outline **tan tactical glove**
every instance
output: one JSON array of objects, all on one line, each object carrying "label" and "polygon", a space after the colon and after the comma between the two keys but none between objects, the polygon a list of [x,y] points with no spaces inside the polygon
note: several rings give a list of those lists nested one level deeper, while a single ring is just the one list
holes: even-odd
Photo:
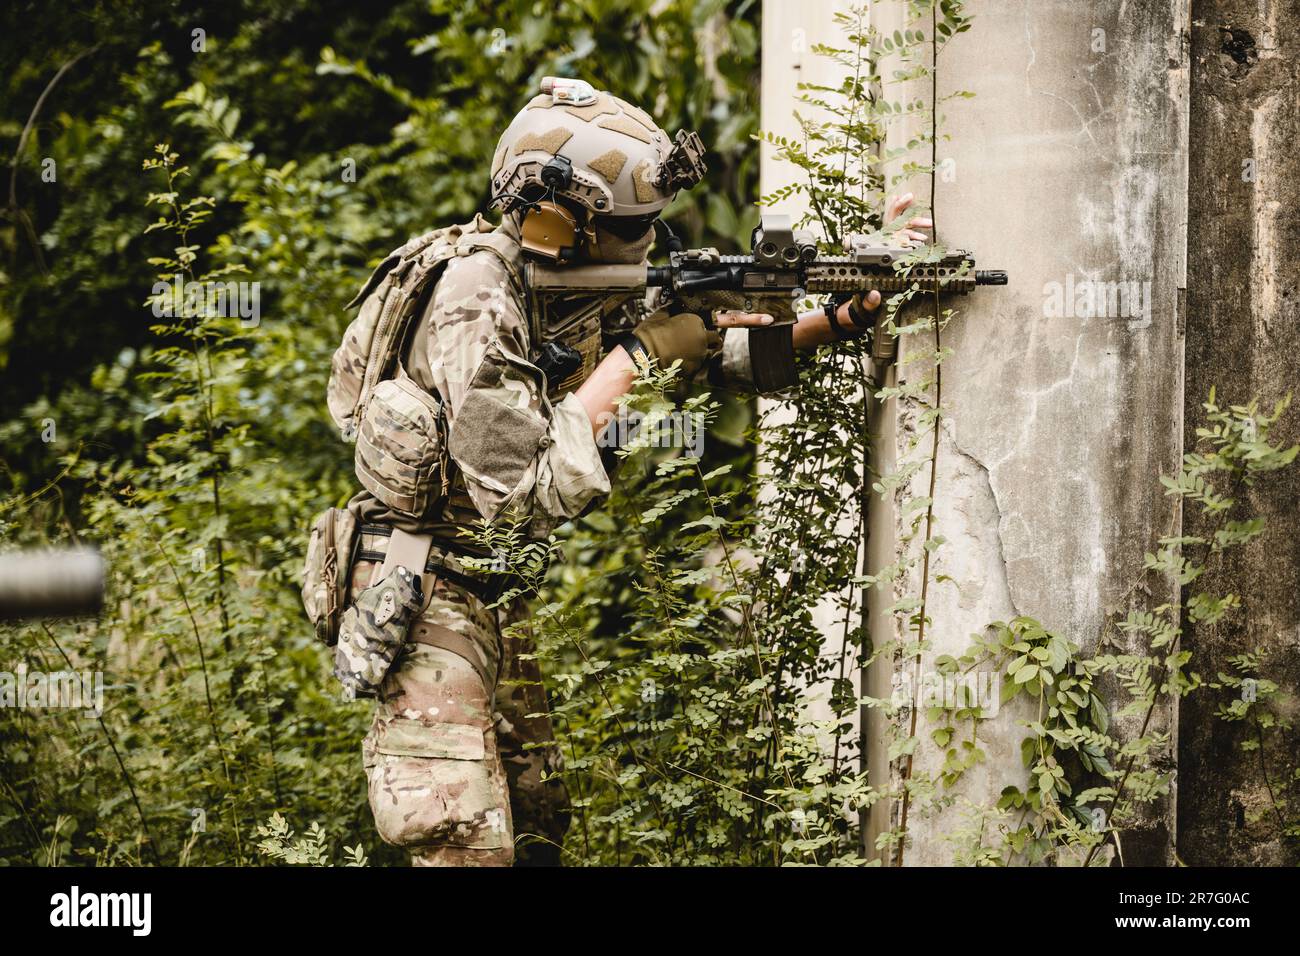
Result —
[{"label": "tan tactical glove", "polygon": [[623,345],[631,354],[639,350],[655,360],[660,368],[665,368],[680,359],[682,375],[689,378],[697,373],[711,352],[721,347],[721,334],[715,330],[707,330],[701,317],[692,313],[669,314],[665,311],[659,311],[644,320],[631,334],[634,341],[624,340]]}]

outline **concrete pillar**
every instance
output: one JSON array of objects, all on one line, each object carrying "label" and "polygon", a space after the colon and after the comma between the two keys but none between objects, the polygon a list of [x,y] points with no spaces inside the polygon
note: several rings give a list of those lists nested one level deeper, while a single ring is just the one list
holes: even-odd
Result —
[{"label": "concrete pillar", "polygon": [[[1190,446],[1203,419],[1200,403],[1215,385],[1221,402],[1244,403],[1257,394],[1268,402],[1295,388],[1300,377],[1300,169],[1296,145],[1300,140],[1300,4],[1292,0],[1193,0],[1191,42],[1191,147],[1186,381],[1186,440]],[[1213,712],[1225,695],[1203,691],[1184,700],[1181,710],[1180,777],[1196,784],[1179,790],[1179,857],[1190,865],[1294,865],[1300,861],[1295,839],[1284,840],[1268,792],[1271,783],[1278,797],[1300,754],[1294,731],[1262,755],[1240,750],[1241,741],[1254,737],[1249,724],[1221,722]],[[1266,676],[1290,691],[1287,705],[1294,715],[1300,666],[1300,477],[1295,469],[1271,477],[1247,498],[1254,512],[1268,521],[1267,534],[1212,569],[1197,585],[1213,593],[1235,592],[1244,608],[1215,627],[1190,629],[1185,645],[1194,652],[1193,667],[1207,677],[1232,670],[1227,658],[1250,650],[1262,654]],[[1295,443],[1300,437],[1295,408],[1274,437]],[[1186,533],[1205,533],[1200,523],[1189,519]]]},{"label": "concrete pillar", "polygon": [[[1171,585],[1136,595],[1144,551],[1176,527],[1176,513],[1158,485],[1158,475],[1177,466],[1182,435],[1181,315],[1185,263],[1187,92],[1186,0],[977,0],[968,4],[975,26],[946,49],[940,62],[940,92],[968,89],[976,98],[947,104],[940,158],[953,161],[954,179],[939,184],[936,219],[943,244],[973,249],[981,266],[1009,269],[1012,285],[964,301],[944,337],[955,353],[944,363],[945,408],[938,463],[935,532],[948,541],[936,553],[931,573],[953,579],[931,587],[932,646],[922,669],[938,654],[958,654],[987,622],[1030,614],[1094,651],[1108,621],[1137,601],[1154,604],[1173,596]],[[794,28],[811,37],[832,31],[830,2],[764,4],[763,127],[781,131],[793,107],[794,80],[815,68],[808,53],[796,65],[783,47]],[[1024,732],[1006,712],[978,729],[986,762],[970,771],[950,796],[990,806],[1005,785],[1024,781],[1018,748]],[[1072,288],[1085,281],[1135,281],[1150,295],[1138,316],[1049,315],[1044,303],[1050,282]],[[961,809],[960,803],[912,810],[907,863],[949,863]],[[1167,863],[1173,853],[1171,800],[1125,842],[1126,863]],[[905,405],[879,410],[882,461],[904,454],[918,411]],[[883,501],[872,529],[876,565],[892,562],[896,519]],[[942,759],[922,719],[915,768],[934,773]],[[787,171],[764,162],[762,189],[769,192]],[[898,810],[882,803],[873,815],[870,839]],[[887,772],[877,739],[871,762],[877,787]],[[869,686],[888,689],[888,675],[877,670]],[[1160,712],[1156,723],[1173,733],[1173,714]],[[1111,630],[1107,639],[1120,650],[1125,640]]]},{"label": "concrete pillar", "polygon": [[[936,552],[931,571],[953,579],[931,590],[932,652],[958,655],[987,622],[1020,614],[1032,616],[1093,652],[1102,636],[1121,650],[1127,640],[1107,624],[1133,604],[1151,607],[1174,595],[1171,584],[1158,585],[1151,596],[1135,594],[1145,553],[1174,528],[1177,516],[1157,477],[1177,466],[1182,438],[1180,301],[1185,269],[1187,90],[1184,3],[1174,0],[1119,3],[989,0],[967,4],[975,24],[940,59],[940,91],[972,90],[976,98],[949,106],[945,128],[952,136],[939,158],[953,161],[953,181],[939,181],[936,216],[941,243],[974,249],[979,263],[1010,270],[1011,285],[965,302],[944,336],[954,353],[944,364],[946,418],[940,435],[935,530],[948,541]],[[1023,776],[1018,746],[1025,732],[1005,713],[980,725],[979,740],[988,760],[968,773],[954,794],[985,806]],[[1085,282],[1137,282],[1149,298],[1138,315],[1062,316],[1046,305],[1049,293]],[[909,863],[943,863],[952,857],[941,836],[957,827],[961,803],[908,821],[916,845],[906,856]],[[1126,863],[1166,863],[1172,859],[1172,800],[1125,840]],[[916,767],[936,773],[941,760],[922,719]],[[1168,709],[1158,712],[1153,726],[1176,732]],[[897,441],[905,443],[913,415],[904,409]]]}]

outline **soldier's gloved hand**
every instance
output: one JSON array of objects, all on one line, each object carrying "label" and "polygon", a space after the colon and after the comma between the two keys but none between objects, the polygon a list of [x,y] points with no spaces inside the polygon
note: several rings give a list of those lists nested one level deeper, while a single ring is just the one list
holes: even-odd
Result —
[{"label": "soldier's gloved hand", "polygon": [[697,373],[710,352],[722,346],[720,333],[706,328],[700,316],[690,313],[670,314],[661,310],[645,319],[632,333],[649,357],[655,359],[660,368],[665,368],[680,359],[683,376],[690,377]]}]

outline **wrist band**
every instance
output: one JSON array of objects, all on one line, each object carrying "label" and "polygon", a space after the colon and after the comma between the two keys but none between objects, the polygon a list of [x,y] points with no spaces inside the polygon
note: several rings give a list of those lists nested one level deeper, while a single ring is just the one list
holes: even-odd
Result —
[{"label": "wrist band", "polygon": [[628,333],[620,338],[617,343],[627,352],[639,369],[641,363],[637,356],[643,357],[647,364],[653,364],[654,357],[645,346],[643,342],[634,333]]},{"label": "wrist band", "polygon": [[826,303],[824,307],[824,311],[829,323],[832,332],[836,340],[844,340],[846,337],[846,332],[840,324],[838,318],[838,310],[840,303],[832,300]]}]

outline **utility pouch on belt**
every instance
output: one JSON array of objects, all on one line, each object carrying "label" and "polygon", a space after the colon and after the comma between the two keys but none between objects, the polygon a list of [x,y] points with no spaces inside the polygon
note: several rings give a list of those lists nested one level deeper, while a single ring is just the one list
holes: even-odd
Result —
[{"label": "utility pouch on belt", "polygon": [[335,673],[349,698],[374,697],[405,642],[413,617],[418,615],[424,602],[419,576],[400,565],[393,572],[359,594],[353,604],[343,613],[335,656]]},{"label": "utility pouch on belt", "polygon": [[344,509],[329,508],[319,514],[313,523],[303,575],[302,598],[307,615],[314,627],[317,638],[327,646],[334,646],[338,638],[340,619],[350,586],[349,576],[357,525],[354,514]]},{"label": "utility pouch on belt", "polygon": [[378,582],[362,591],[342,615],[335,655],[335,675],[343,685],[346,697],[376,697],[388,671],[401,651],[413,622],[427,605],[432,593],[432,586],[427,596],[422,589],[419,571],[426,563],[431,545],[430,535],[415,535],[395,529],[392,534],[389,550],[378,572]]}]

